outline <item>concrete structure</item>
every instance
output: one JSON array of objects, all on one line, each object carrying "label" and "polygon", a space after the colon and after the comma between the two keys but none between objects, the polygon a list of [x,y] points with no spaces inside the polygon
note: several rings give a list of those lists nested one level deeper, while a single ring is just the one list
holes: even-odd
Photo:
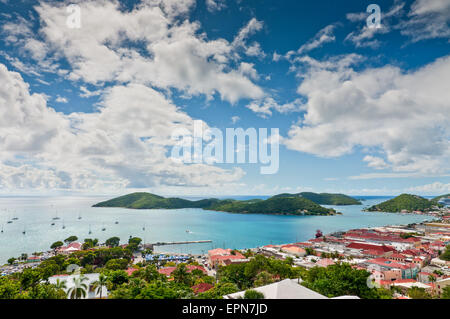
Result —
[{"label": "concrete structure", "polygon": [[[265,299],[329,299],[329,298],[318,293],[305,287],[300,284],[301,280],[293,279],[286,279],[279,282],[274,283],[264,286],[252,289],[264,294]],[[245,291],[241,291],[233,294],[225,295],[223,299],[240,299],[244,297]],[[335,299],[359,299],[358,297],[352,296],[342,296]]]}]

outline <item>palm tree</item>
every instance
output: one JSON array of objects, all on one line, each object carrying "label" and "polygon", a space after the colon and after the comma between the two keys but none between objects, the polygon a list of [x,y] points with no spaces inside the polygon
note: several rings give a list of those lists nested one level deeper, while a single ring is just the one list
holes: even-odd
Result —
[{"label": "palm tree", "polygon": [[56,284],[55,282],[55,287],[58,289],[66,289],[67,287],[66,280],[63,280],[57,279]]},{"label": "palm tree", "polygon": [[428,278],[428,280],[432,283],[436,282],[436,277],[432,275],[429,275]]},{"label": "palm tree", "polygon": [[75,277],[73,278],[74,286],[69,289],[68,294],[70,299],[78,299],[85,298],[88,290],[88,285],[82,282],[88,279],[85,277],[80,276],[79,278]]},{"label": "palm tree", "polygon": [[102,298],[102,289],[107,286],[108,279],[105,275],[101,274],[100,273],[99,280],[94,282],[93,285],[94,288],[96,292],[97,295],[98,293],[101,300]]}]

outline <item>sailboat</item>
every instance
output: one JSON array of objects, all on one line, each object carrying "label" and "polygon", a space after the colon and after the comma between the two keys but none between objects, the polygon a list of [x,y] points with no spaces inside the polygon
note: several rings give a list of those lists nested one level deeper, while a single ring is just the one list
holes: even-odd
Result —
[{"label": "sailboat", "polygon": [[65,229],[66,228],[63,220],[62,230],[63,229]]},{"label": "sailboat", "polygon": [[115,224],[119,224],[119,222],[117,221],[115,221]]},{"label": "sailboat", "polygon": [[103,223],[102,230],[103,231],[107,230],[106,229]]},{"label": "sailboat", "polygon": [[145,231],[145,225],[144,223],[142,230]]},{"label": "sailboat", "polygon": [[4,226],[2,225],[1,233],[5,232],[4,231]]},{"label": "sailboat", "polygon": [[55,220],[59,220],[60,218],[59,219],[58,214],[56,210],[56,214],[54,218],[52,219]]},{"label": "sailboat", "polygon": [[78,218],[78,220],[81,220],[82,219],[81,214],[82,213],[79,213]]},{"label": "sailboat", "polygon": [[25,226],[22,233],[24,236],[26,233]]},{"label": "sailboat", "polygon": [[89,225],[89,234],[92,234],[91,227],[91,225]]}]

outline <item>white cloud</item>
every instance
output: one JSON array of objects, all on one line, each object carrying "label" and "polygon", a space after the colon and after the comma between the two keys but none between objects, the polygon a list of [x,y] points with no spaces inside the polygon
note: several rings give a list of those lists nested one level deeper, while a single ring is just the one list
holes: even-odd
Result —
[{"label": "white cloud", "polygon": [[414,43],[415,42],[426,39],[441,38],[450,39],[450,2],[447,0],[416,0],[411,6],[411,10],[409,13],[407,18],[397,26],[401,29],[401,33],[410,37]]},{"label": "white cloud", "polygon": [[205,0],[205,1],[208,11],[212,12],[219,11],[225,8],[226,8],[226,1],[224,0]]},{"label": "white cloud", "polygon": [[59,94],[55,100],[56,102],[61,103],[68,103],[68,99],[65,97],[59,96]]},{"label": "white cloud", "polygon": [[167,156],[168,147],[175,142],[170,138],[173,131],[179,127],[192,128],[193,119],[180,110],[160,93],[141,84],[120,85],[108,88],[102,97],[99,110],[94,113],[74,113],[67,115],[56,112],[46,104],[46,96],[39,94],[30,94],[28,86],[18,73],[10,71],[0,63],[0,142],[2,146],[0,154],[0,187],[6,189],[35,188],[66,189],[77,189],[140,188],[160,185],[167,186],[189,186],[202,187],[232,183],[240,179],[244,173],[240,168],[226,170],[213,166],[202,164],[186,165],[173,163]]},{"label": "white cloud", "polygon": [[[42,22],[40,31],[47,46],[67,59],[71,67],[67,76],[74,81],[82,81],[90,84],[101,85],[105,82],[115,82],[119,84],[133,82],[164,89],[176,88],[190,95],[203,94],[210,98],[217,93],[225,100],[233,103],[242,98],[261,98],[264,92],[248,78],[231,67],[229,63],[230,58],[236,59],[235,50],[243,47],[250,54],[256,54],[257,47],[245,45],[245,40],[262,26],[261,22],[253,19],[240,31],[234,42],[230,43],[223,39],[208,40],[207,35],[199,32],[200,26],[197,22],[190,22],[181,18],[193,6],[193,1],[162,1],[150,0],[138,5],[133,11],[121,11],[118,1],[87,1],[80,3],[82,16],[82,27],[78,29],[71,29],[66,26],[67,13],[64,5],[54,3],[50,4],[42,3],[36,9]],[[135,46],[145,46],[140,50]]]},{"label": "white cloud", "polygon": [[237,123],[240,119],[240,117],[238,116],[233,116],[231,119],[232,124],[233,124]]},{"label": "white cloud", "polygon": [[449,193],[450,191],[450,183],[445,184],[441,182],[434,182],[434,183],[423,185],[411,187],[406,190],[409,192],[415,192],[436,194],[442,194]]},{"label": "white cloud", "polygon": [[299,112],[302,104],[300,99],[297,99],[292,102],[287,103],[283,104],[279,104],[271,97],[267,97],[262,100],[257,100],[253,101],[249,104],[246,107],[256,113],[261,117],[266,118],[272,115],[272,110],[276,110],[278,112],[284,114],[292,112]]},{"label": "white cloud", "polygon": [[372,68],[356,71],[350,66],[358,60],[358,56],[348,57],[340,57],[338,61],[319,61],[309,58],[309,67],[306,72],[301,74],[304,79],[298,89],[298,93],[306,97],[308,101],[301,107],[306,111],[300,125],[293,125],[284,141],[288,148],[321,156],[332,157],[350,153],[357,147],[363,147],[366,152],[373,150],[381,151],[385,156],[385,161],[395,172],[419,172],[423,174],[436,174],[448,172],[450,159],[450,128],[448,124],[450,120],[450,94],[447,83],[450,83],[450,56],[439,59],[415,71],[405,72],[397,67],[387,65],[379,68]]},{"label": "white cloud", "polygon": [[383,158],[368,155],[364,157],[363,160],[364,161],[368,163],[367,166],[376,169],[384,169],[389,167],[389,166],[385,161]]},{"label": "white cloud", "polygon": [[303,54],[312,50],[316,48],[321,47],[324,43],[333,42],[335,41],[335,37],[333,33],[336,26],[334,25],[329,25],[319,31],[315,36],[306,43],[301,46],[297,51],[298,54]]}]

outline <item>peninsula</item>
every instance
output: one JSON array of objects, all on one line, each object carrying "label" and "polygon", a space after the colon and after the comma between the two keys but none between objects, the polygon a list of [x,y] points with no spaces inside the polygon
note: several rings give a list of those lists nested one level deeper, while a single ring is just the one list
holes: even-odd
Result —
[{"label": "peninsula", "polygon": [[394,198],[368,208],[367,211],[393,212],[400,212],[404,211],[407,212],[420,211],[424,212],[432,210],[434,206],[440,206],[435,202],[424,198],[417,195],[407,194],[402,194]]},{"label": "peninsula", "polygon": [[245,201],[229,199],[221,200],[213,198],[194,201],[178,198],[167,198],[153,194],[141,192],[142,193],[133,193],[95,204],[93,207],[118,207],[136,209],[169,209],[192,208],[201,208],[207,210],[247,214],[262,214],[285,215],[333,215],[337,214],[335,210],[323,207],[316,203],[304,197],[292,196],[293,197],[277,195],[265,200],[260,199],[244,200]]}]

